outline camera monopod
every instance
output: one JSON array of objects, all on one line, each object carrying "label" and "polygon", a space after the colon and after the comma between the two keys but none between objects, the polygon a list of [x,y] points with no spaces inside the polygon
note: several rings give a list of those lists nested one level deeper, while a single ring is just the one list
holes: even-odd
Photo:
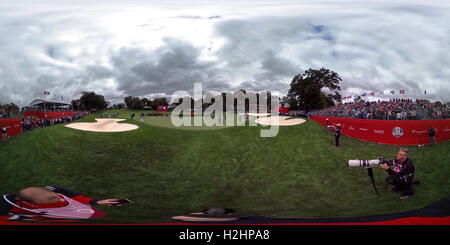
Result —
[{"label": "camera monopod", "polygon": [[372,167],[383,162],[381,159],[378,159],[374,160],[349,160],[347,166],[350,167],[365,167],[371,180],[373,187],[377,195],[379,196],[379,192],[377,190],[374,178],[373,171]]}]

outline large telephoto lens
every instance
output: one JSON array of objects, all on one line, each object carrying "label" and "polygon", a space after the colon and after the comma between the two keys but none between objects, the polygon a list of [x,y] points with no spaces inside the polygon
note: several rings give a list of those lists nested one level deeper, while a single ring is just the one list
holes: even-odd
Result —
[{"label": "large telephoto lens", "polygon": [[377,160],[349,160],[348,163],[348,167],[370,167],[374,165],[376,165],[380,163],[380,160],[376,159]]}]

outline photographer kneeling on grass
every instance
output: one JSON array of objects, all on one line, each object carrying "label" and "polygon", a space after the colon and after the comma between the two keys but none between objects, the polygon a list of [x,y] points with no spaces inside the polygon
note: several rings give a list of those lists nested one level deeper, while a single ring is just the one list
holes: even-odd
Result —
[{"label": "photographer kneeling on grass", "polygon": [[[410,198],[414,193],[412,185],[418,183],[414,178],[415,168],[412,160],[408,158],[409,154],[408,149],[404,148],[400,148],[396,156],[396,159],[389,161],[384,164],[380,164],[380,167],[386,170],[389,175],[386,179],[386,183],[390,184],[395,186],[392,190],[397,191],[401,191],[403,195],[399,198],[403,200]],[[392,169],[389,167],[391,166],[395,167]]]}]

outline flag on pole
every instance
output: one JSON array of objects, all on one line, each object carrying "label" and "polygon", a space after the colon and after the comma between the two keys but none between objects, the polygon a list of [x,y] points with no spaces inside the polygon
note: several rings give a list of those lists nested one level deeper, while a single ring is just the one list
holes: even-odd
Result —
[{"label": "flag on pole", "polygon": [[404,90],[400,90],[400,94],[404,94],[406,92]]},{"label": "flag on pole", "polygon": [[46,106],[45,99],[45,95],[49,95],[51,93],[48,91],[44,91],[44,113],[46,110]]},{"label": "flag on pole", "polygon": [[394,94],[394,90],[393,90],[389,92],[392,94]]},{"label": "flag on pole", "polygon": [[375,95],[375,92],[371,92],[370,95],[373,96]]},{"label": "flag on pole", "polygon": [[427,91],[425,89],[424,92],[425,96],[427,93]]},{"label": "flag on pole", "polygon": [[363,94],[360,95],[363,97],[367,96],[366,95],[365,91]]}]

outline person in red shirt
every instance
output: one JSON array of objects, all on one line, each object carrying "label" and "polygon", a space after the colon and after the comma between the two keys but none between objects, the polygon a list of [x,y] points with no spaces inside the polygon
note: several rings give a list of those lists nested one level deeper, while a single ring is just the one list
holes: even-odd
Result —
[{"label": "person in red shirt", "polygon": [[49,186],[45,187],[31,187],[25,188],[15,193],[12,193],[0,196],[0,216],[9,216],[9,220],[26,219],[86,219],[106,216],[103,213],[93,207],[93,205],[97,205],[120,206],[119,199],[111,199],[97,200],[83,195],[79,193],[54,186]]}]

